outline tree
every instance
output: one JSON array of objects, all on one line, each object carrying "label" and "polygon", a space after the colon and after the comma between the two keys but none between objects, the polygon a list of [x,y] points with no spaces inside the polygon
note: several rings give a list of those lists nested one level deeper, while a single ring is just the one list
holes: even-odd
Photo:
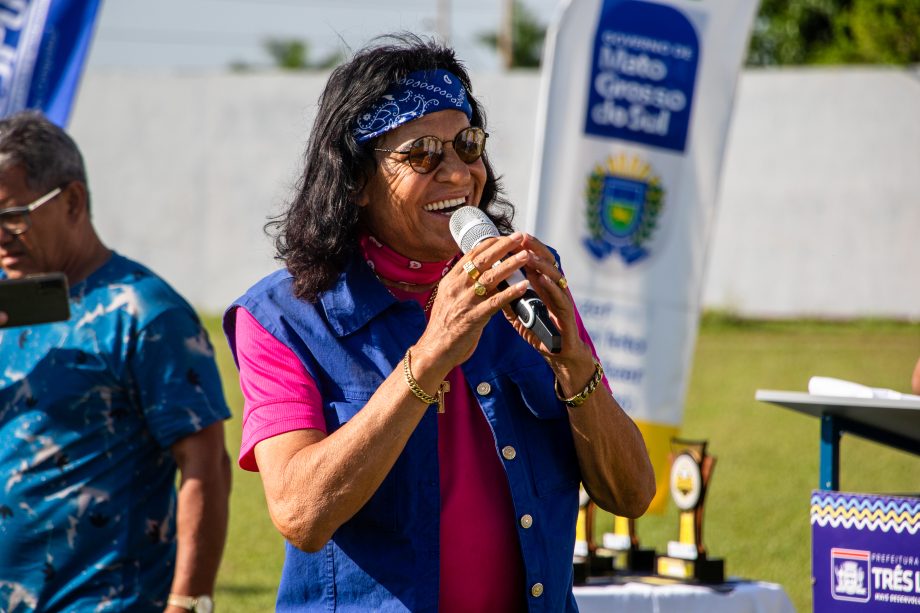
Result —
[{"label": "tree", "polygon": [[920,62],[920,2],[896,0],[762,0],[759,13],[755,21],[747,61],[749,65],[769,65],[877,63],[906,64]]},{"label": "tree", "polygon": [[307,68],[308,45],[305,41],[297,40],[267,39],[264,44],[265,49],[273,59],[276,67],[286,70],[302,70]]},{"label": "tree", "polygon": [[920,3],[915,0],[855,0],[852,12],[851,34],[860,57],[868,62],[902,64],[920,62]]},{"label": "tree", "polygon": [[759,13],[755,20],[748,53],[747,64],[752,65],[776,65],[813,63],[817,54],[834,39],[834,25],[837,15],[841,10],[841,0],[762,0]]},{"label": "tree", "polygon": [[315,62],[311,61],[309,43],[303,40],[270,38],[264,42],[264,47],[272,58],[276,67],[285,70],[319,70],[331,68],[342,62],[342,54],[334,53]]},{"label": "tree", "polygon": [[[546,26],[540,23],[535,14],[519,0],[514,0],[511,6],[511,56],[510,66],[506,61],[506,67],[513,68],[536,68],[540,66],[546,31]],[[477,41],[499,51],[502,38],[498,31],[478,33]]]}]

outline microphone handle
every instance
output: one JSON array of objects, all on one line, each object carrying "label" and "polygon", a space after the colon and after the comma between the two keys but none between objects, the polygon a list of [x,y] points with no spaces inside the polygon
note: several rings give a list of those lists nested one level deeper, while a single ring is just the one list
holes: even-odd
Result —
[{"label": "microphone handle", "polygon": [[[522,297],[514,300],[510,303],[520,322],[528,329],[532,330],[550,352],[555,354],[560,352],[562,348],[562,341],[561,334],[552,321],[545,305],[533,289],[528,288]],[[510,286],[503,280],[497,284],[498,290],[503,290]]]}]

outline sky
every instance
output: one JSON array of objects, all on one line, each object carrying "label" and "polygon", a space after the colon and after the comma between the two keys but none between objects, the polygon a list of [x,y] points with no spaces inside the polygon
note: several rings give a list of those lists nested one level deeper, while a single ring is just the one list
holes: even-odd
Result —
[{"label": "sky", "polygon": [[[494,51],[475,41],[478,34],[497,30],[501,21],[502,0],[399,0],[392,2],[373,0],[103,0],[87,69],[138,69],[221,70],[235,63],[267,68],[273,64],[263,45],[267,38],[307,40],[310,46],[310,59],[316,61],[334,53],[359,48],[377,34],[403,30],[430,35],[438,34],[439,14],[448,17],[451,44],[471,70],[498,70],[500,61]],[[541,23],[548,24],[562,0],[521,0]]]}]

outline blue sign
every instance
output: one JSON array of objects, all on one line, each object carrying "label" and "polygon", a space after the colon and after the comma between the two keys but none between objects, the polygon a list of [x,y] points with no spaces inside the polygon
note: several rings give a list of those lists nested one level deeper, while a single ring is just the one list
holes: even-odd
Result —
[{"label": "blue sign", "polygon": [[844,612],[917,611],[920,606],[920,498],[848,493],[829,491],[813,491],[811,499],[813,608],[814,612]]},{"label": "blue sign", "polygon": [[685,151],[700,51],[698,36],[693,26],[684,14],[675,8],[638,0],[604,0],[595,36],[585,129],[586,134],[609,138],[615,138],[680,152]]},{"label": "blue sign", "polygon": [[41,110],[53,123],[66,127],[89,47],[99,6],[101,0],[0,0],[0,118],[25,109]]}]

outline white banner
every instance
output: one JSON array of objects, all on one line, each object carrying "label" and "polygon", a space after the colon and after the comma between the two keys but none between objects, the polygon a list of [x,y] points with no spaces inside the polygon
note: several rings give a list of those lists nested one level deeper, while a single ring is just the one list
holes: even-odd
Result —
[{"label": "white banner", "polygon": [[681,425],[684,399],[697,332],[704,272],[722,161],[737,80],[758,0],[668,0],[660,3],[641,0],[569,0],[548,35],[538,121],[540,130],[527,229],[560,251],[568,279],[618,402],[640,426],[656,469],[659,493],[651,509],[658,510],[666,499],[669,443]]}]

